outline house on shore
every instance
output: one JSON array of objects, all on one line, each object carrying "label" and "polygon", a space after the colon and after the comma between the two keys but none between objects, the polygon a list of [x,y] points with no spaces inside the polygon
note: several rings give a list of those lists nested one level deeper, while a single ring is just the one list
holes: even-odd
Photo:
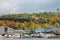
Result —
[{"label": "house on shore", "polygon": [[13,35],[13,31],[15,30],[9,27],[0,26],[0,35],[2,36],[6,36],[6,37],[10,35]]}]

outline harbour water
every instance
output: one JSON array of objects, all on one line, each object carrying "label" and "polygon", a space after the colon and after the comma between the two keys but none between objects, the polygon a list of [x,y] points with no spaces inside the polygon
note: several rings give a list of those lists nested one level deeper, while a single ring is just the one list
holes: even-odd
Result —
[{"label": "harbour water", "polygon": [[52,38],[54,39],[50,38],[52,39],[42,38],[17,38],[19,39],[15,38],[0,38],[0,40],[60,40],[60,38]]}]

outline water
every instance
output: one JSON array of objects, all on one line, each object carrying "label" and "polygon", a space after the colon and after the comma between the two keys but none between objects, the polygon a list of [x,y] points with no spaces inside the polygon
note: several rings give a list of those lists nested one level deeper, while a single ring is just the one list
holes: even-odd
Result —
[{"label": "water", "polygon": [[60,38],[49,39],[45,38],[18,38],[20,39],[14,38],[0,38],[0,40],[60,40]]}]

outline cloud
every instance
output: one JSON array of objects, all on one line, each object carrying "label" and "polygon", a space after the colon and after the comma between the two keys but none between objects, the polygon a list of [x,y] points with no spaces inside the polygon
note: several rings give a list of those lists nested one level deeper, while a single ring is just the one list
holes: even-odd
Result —
[{"label": "cloud", "polygon": [[60,9],[60,0],[0,0],[0,13],[4,13],[2,14],[7,13],[13,13],[26,12],[37,12],[42,10],[42,11],[46,10],[46,11],[50,10],[54,11],[54,7],[55,8],[59,7]]}]

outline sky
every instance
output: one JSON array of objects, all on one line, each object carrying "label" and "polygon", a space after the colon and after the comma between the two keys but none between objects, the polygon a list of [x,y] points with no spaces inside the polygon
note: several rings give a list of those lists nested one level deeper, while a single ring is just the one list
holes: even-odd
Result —
[{"label": "sky", "polygon": [[27,13],[40,12],[48,11],[49,13],[49,11],[56,12],[56,9],[59,8],[60,8],[60,0],[0,0],[0,15],[2,15],[10,13],[12,14],[17,13]]}]

